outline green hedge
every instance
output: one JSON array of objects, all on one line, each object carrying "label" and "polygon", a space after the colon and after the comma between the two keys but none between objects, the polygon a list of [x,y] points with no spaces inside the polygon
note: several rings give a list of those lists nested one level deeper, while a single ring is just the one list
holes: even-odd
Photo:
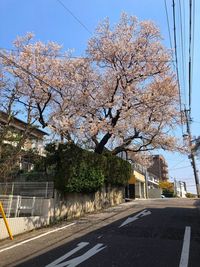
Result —
[{"label": "green hedge", "polygon": [[56,148],[56,144],[49,144],[46,148],[47,152],[48,150],[46,161],[47,169],[53,171],[54,175],[55,184],[56,188],[63,192],[95,192],[99,189],[104,185],[110,185],[121,186],[126,184],[129,179],[131,175],[131,166],[128,162],[123,160],[116,156],[113,156],[111,153],[107,152],[101,155],[90,151],[85,150],[79,147],[72,143],[73,144],[61,144]]}]

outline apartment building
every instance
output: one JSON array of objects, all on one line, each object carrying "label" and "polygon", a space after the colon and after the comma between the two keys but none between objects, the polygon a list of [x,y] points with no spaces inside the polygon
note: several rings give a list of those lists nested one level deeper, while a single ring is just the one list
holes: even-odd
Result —
[{"label": "apartment building", "polygon": [[153,162],[151,166],[147,169],[148,171],[149,172],[155,175],[161,181],[167,181],[169,179],[168,166],[168,165],[165,159],[162,155],[156,155],[152,156],[152,162]]},{"label": "apartment building", "polygon": [[[9,118],[8,114],[3,111],[0,111],[0,133],[4,133],[3,132],[7,126],[7,128],[6,133],[3,140],[2,144],[7,145],[12,145],[10,146],[16,147],[18,143],[18,140],[17,136],[19,135],[23,135],[27,130],[27,135],[26,140],[22,147],[22,149],[24,152],[32,150],[39,155],[44,156],[44,136],[48,134],[34,126],[30,126],[25,122],[15,117]],[[19,156],[18,160],[19,162],[19,168],[22,169],[29,171],[33,168],[33,164],[30,160],[30,158],[25,154],[27,153],[23,153],[23,157]]]}]

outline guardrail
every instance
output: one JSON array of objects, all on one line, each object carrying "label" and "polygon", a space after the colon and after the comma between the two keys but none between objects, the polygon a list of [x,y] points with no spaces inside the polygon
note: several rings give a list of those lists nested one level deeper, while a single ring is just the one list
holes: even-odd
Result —
[{"label": "guardrail", "polygon": [[0,195],[0,200],[4,209],[4,211],[6,215],[7,218],[13,217],[17,217],[26,216],[26,217],[31,216],[41,216],[43,212],[43,208],[45,199],[44,198],[36,197],[16,196],[10,195],[8,196],[4,195]]},{"label": "guardrail", "polygon": [[30,196],[39,197],[52,198],[54,194],[54,183],[52,182],[9,182],[5,183],[0,183],[0,195],[13,195]]}]

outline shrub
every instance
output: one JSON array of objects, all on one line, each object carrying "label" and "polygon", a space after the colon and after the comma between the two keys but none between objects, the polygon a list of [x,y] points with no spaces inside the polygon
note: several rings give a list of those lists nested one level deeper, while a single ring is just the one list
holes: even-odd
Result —
[{"label": "shrub", "polygon": [[129,179],[131,174],[131,164],[115,156],[108,152],[100,155],[96,153],[82,149],[74,144],[67,144],[60,144],[56,150],[55,144],[51,144],[47,146],[47,152],[48,151],[46,160],[47,170],[51,170],[54,174],[55,185],[57,189],[63,192],[94,192],[101,188],[103,184],[110,185],[116,185],[118,186],[125,185]]},{"label": "shrub", "polygon": [[189,198],[195,198],[195,194],[190,193],[186,193],[186,197]]},{"label": "shrub", "polygon": [[130,178],[132,169],[131,168],[131,164],[128,162],[118,157],[113,155],[110,153],[106,153],[105,155],[107,163],[106,167],[104,170],[104,171],[106,175],[106,184],[121,186],[126,185],[128,181]]},{"label": "shrub", "polygon": [[78,173],[75,169],[74,175],[69,179],[67,185],[66,183],[64,191],[69,192],[81,192],[88,193],[95,192],[103,186],[105,177],[104,176],[101,171],[90,167],[89,168],[85,165],[86,166],[82,165],[84,166],[80,166],[80,168],[78,171]]}]

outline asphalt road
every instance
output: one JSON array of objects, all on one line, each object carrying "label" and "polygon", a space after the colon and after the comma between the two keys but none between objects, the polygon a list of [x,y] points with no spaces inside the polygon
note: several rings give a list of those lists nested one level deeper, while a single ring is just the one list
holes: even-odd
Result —
[{"label": "asphalt road", "polygon": [[[76,225],[70,226],[64,232],[60,231],[57,238],[55,233],[40,239],[39,244],[37,239],[14,248],[4,252],[0,253],[0,258],[6,253],[7,257],[13,258],[12,262],[1,266],[33,267],[76,267],[74,266],[91,267],[97,266],[106,267],[116,266],[119,267],[151,267],[200,267],[200,211],[195,201],[187,200],[179,200],[161,199],[163,200],[145,201],[137,201],[137,205],[129,206],[126,210],[118,208],[109,211],[111,216],[100,217],[102,223],[96,228],[95,223],[87,229],[87,225],[92,217],[88,217],[76,222]],[[36,246],[40,247],[40,251],[33,252],[34,242]],[[29,249],[32,250],[27,256],[21,252]],[[17,255],[16,262],[14,262],[15,255]],[[21,253],[21,260],[18,254]],[[70,237],[67,233],[71,233]]]}]

